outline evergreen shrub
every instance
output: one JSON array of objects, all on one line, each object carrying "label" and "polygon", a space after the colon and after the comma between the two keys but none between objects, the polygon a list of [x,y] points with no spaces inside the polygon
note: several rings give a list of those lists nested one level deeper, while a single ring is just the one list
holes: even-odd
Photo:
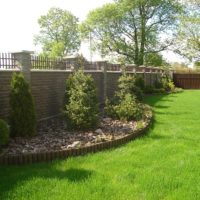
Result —
[{"label": "evergreen shrub", "polygon": [[7,123],[3,120],[0,119],[0,146],[5,145],[8,143],[9,137],[9,127]]},{"label": "evergreen shrub", "polygon": [[21,73],[14,73],[12,77],[11,84],[10,105],[11,109],[10,114],[10,120],[11,136],[31,136],[35,134],[36,126],[36,117],[33,99],[30,88],[29,84],[26,81],[24,77]]},{"label": "evergreen shrub", "polygon": [[82,130],[87,129],[94,128],[97,126],[98,122],[99,107],[98,106],[97,91],[93,78],[89,75],[84,74],[83,70],[79,70],[74,73],[75,74],[70,75],[66,82],[65,100],[64,113],[67,123],[69,129],[73,129]]}]

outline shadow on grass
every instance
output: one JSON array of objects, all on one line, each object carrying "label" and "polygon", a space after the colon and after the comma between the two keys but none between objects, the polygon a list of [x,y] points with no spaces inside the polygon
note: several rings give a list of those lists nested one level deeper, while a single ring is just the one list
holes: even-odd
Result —
[{"label": "shadow on grass", "polygon": [[[13,190],[15,187],[23,184],[30,181],[31,180],[36,178],[43,179],[51,179],[64,180],[75,183],[83,182],[90,178],[94,172],[93,171],[79,168],[71,168],[64,170],[60,170],[55,167],[54,162],[52,163],[45,163],[37,164],[22,166],[0,166],[0,199],[9,199],[8,194],[8,192]],[[55,162],[56,163],[61,161],[59,161]]]},{"label": "shadow on grass", "polygon": [[71,182],[79,182],[84,181],[89,178],[92,174],[92,171],[87,170],[83,169],[78,169],[72,168],[64,171],[56,170],[52,170],[52,173],[45,173],[41,176],[44,178],[52,178],[61,179],[65,179]]}]

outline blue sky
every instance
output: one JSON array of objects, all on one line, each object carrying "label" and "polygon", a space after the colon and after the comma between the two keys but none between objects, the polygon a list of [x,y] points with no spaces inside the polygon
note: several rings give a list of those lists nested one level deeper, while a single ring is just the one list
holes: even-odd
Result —
[{"label": "blue sky", "polygon": [[[80,19],[80,21],[84,20],[86,16],[89,11],[102,5],[106,3],[112,2],[112,0],[2,0],[0,8],[0,22],[1,26],[0,37],[0,52],[8,52],[24,50],[39,51],[39,47],[34,46],[33,41],[33,36],[39,32],[39,27],[37,21],[40,16],[46,14],[51,7],[57,7],[71,11],[72,13]],[[180,61],[180,59],[172,53],[169,52],[164,55],[171,61]],[[89,59],[89,54],[88,45],[84,44],[81,49],[82,53]],[[94,56],[93,59],[99,59],[99,56]]]}]

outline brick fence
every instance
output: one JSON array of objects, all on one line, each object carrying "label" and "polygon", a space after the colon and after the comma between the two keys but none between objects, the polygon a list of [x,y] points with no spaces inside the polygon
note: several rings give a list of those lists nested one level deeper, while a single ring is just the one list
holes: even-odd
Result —
[{"label": "brick fence", "polygon": [[[36,69],[32,69],[30,59],[31,61],[30,52],[18,52],[13,54],[14,56],[14,60],[17,62],[19,69],[0,69],[0,118],[7,120],[9,113],[9,103],[10,85],[12,74],[21,70],[27,80],[30,84],[35,104],[37,116],[38,120],[46,119],[52,117],[61,113],[63,106],[64,95],[65,89],[65,84],[66,80],[70,74],[74,70],[62,70]],[[92,70],[87,68],[84,72],[90,74],[94,79],[95,83],[97,87],[99,101],[102,105],[106,97],[111,98],[117,89],[117,81],[119,77],[122,73],[119,69],[115,70],[115,65],[110,64],[106,62],[100,62],[101,66],[98,66],[98,70],[94,70],[94,64]],[[155,81],[159,79],[164,71],[160,69],[140,67],[135,68],[130,66],[128,73],[133,74],[139,74],[143,76],[145,81],[145,85],[152,85]]]}]

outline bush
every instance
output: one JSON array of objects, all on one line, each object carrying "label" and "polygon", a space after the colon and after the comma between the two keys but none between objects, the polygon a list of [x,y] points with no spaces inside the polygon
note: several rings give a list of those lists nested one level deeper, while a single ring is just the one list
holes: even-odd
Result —
[{"label": "bush", "polygon": [[123,121],[137,120],[141,118],[142,117],[142,113],[140,109],[140,107],[136,100],[136,99],[137,98],[129,93],[127,94],[125,94],[124,98],[120,100],[117,104],[112,105],[108,100],[106,103],[106,111],[108,115],[109,116],[113,118],[119,119]]},{"label": "bush", "polygon": [[142,99],[143,95],[141,89],[135,86],[135,80],[134,76],[124,74],[119,78],[118,83],[118,90],[115,94],[113,99],[109,101],[108,99],[106,102],[105,110],[108,116],[113,118],[116,119],[125,120],[123,121],[135,120],[139,119],[142,116],[140,107],[138,101],[140,99]]},{"label": "bush", "polygon": [[[119,79],[118,82],[118,86],[120,93],[122,96],[129,93],[136,96],[137,100],[141,101],[143,98],[143,92],[140,88],[135,85],[137,79],[134,76],[128,75],[124,73]],[[137,83],[139,83],[138,81]]]},{"label": "bush", "polygon": [[155,89],[159,89],[163,88],[163,85],[161,80],[156,80],[154,83]]},{"label": "bush", "polygon": [[30,89],[29,85],[25,80],[22,74],[17,74],[15,73],[12,78],[11,83],[10,105],[11,109],[10,116],[11,136],[30,136],[34,135],[36,128],[36,118],[33,100]]},{"label": "bush", "polygon": [[66,82],[65,103],[64,113],[67,121],[68,127],[71,129],[76,129],[80,130],[84,129],[88,129],[96,127],[98,122],[98,106],[97,93],[94,81],[90,75],[85,75],[81,69],[73,74],[68,78]]},{"label": "bush", "polygon": [[152,94],[154,91],[154,87],[149,85],[147,85],[146,87],[145,85],[144,92],[146,94]]},{"label": "bush", "polygon": [[9,128],[6,122],[5,121],[0,119],[0,146],[5,145],[8,143],[9,137]]},{"label": "bush", "polygon": [[175,86],[172,80],[166,75],[162,77],[161,82],[162,80],[162,85],[165,90],[165,91],[169,92],[174,90],[175,88]]},{"label": "bush", "polygon": [[136,86],[142,90],[143,92],[145,87],[144,79],[141,75],[137,75],[135,79],[135,86]]}]

